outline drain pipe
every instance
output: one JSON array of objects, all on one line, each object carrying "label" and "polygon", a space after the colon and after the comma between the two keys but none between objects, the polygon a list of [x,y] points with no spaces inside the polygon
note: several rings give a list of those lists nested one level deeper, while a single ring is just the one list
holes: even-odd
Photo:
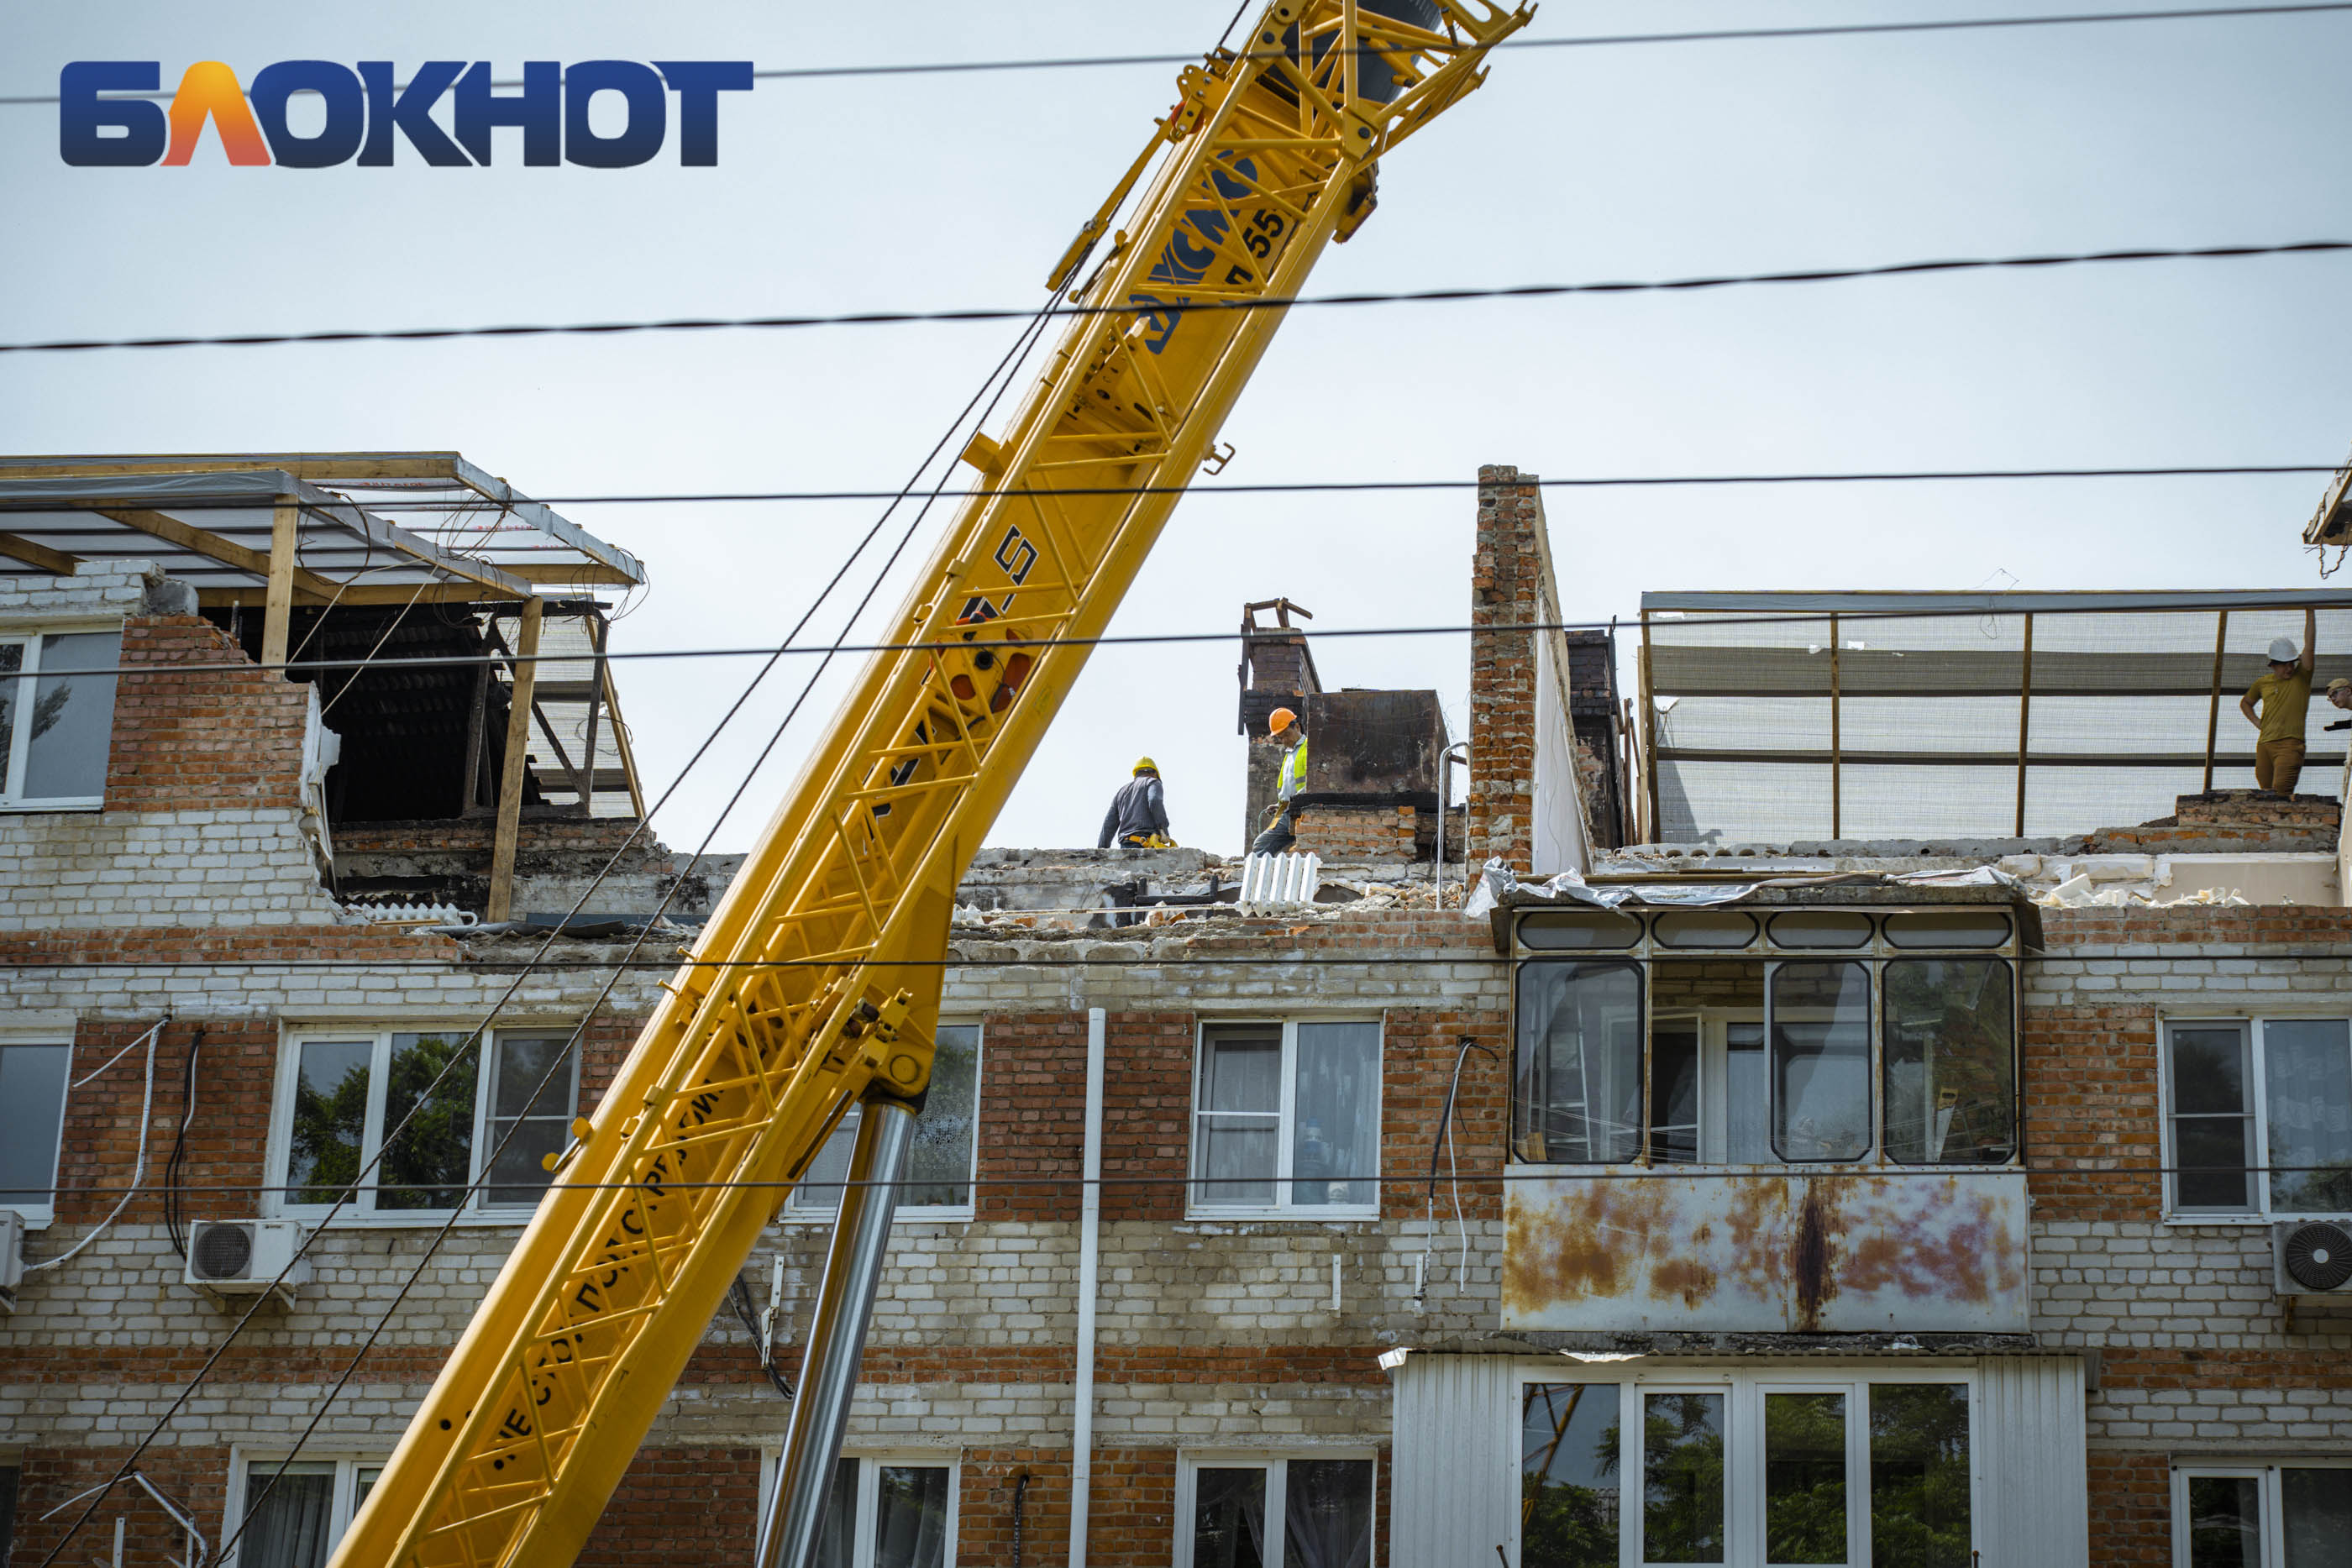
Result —
[{"label": "drain pipe", "polygon": [[894,1218],[899,1182],[917,1119],[917,1107],[900,1099],[874,1095],[864,1100],[827,1261],[758,1558],[760,1568],[808,1568],[812,1565],[857,1380],[858,1369]]},{"label": "drain pipe", "polygon": [[1099,1259],[1100,1188],[1107,1027],[1106,1009],[1088,1009],[1086,1093],[1076,1357],[1069,1568],[1087,1568],[1095,1397],[1094,1385]]}]

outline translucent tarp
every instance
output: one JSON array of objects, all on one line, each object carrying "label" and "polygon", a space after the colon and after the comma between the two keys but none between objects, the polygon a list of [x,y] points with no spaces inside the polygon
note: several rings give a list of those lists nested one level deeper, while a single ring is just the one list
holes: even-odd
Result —
[{"label": "translucent tarp", "polygon": [[[2261,674],[2273,637],[2304,638],[2304,607],[2326,594],[1937,595],[1725,594],[1644,596],[1648,697],[1654,718],[1657,840],[1671,842],[2068,835],[2170,816],[2178,796],[2208,788],[2220,789],[2252,789],[2255,732],[2238,710],[2239,698]],[[2336,792],[2347,734],[2325,728],[2351,716],[2324,701],[2328,679],[2352,675],[2352,609],[2317,608],[2317,656],[2301,792]]]}]

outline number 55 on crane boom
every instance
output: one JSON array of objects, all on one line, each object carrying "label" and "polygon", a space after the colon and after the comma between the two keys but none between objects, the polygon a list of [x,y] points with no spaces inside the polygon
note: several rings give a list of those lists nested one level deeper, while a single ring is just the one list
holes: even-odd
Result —
[{"label": "number 55 on crane boom", "polygon": [[[1481,0],[1272,0],[1240,43],[1181,73],[1181,97],[1132,168],[1055,267],[1050,282],[1092,313],[1075,315],[1003,437],[976,436],[964,455],[982,475],[889,632],[909,648],[874,655],[656,1009],[338,1549],[331,1568],[561,1568],[577,1554],[760,1234],[852,1104],[866,1105],[762,1549],[767,1568],[802,1568],[813,1548],[853,1385],[908,1132],[928,1082],[955,885],[1080,670],[1284,316],[1313,263],[1370,213],[1375,162],[1483,81],[1485,52],[1530,18]],[[1143,196],[1089,277],[1072,287],[1118,210],[1149,172]],[[1331,366],[1334,393],[1356,399],[1360,367]]]}]

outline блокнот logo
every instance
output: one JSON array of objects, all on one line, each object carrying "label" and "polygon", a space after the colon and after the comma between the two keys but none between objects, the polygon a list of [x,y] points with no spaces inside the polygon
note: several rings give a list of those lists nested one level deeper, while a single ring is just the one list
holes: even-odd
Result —
[{"label": "\u0431\u043b\u043e\u043a\u043d\u043e\u0442 logo", "polygon": [[[519,91],[494,92],[489,62],[427,61],[403,85],[395,86],[392,63],[292,60],[271,64],[255,75],[248,96],[230,66],[214,60],[190,65],[168,107],[148,99],[103,97],[107,93],[156,93],[161,84],[159,61],[76,61],[60,72],[59,147],[64,162],[82,167],[188,164],[207,120],[214,124],[231,164],[322,168],[352,162],[376,168],[394,164],[395,132],[429,165],[464,167],[491,164],[493,127],[520,128],[526,166],[632,167],[658,155],[667,137],[670,92],[677,96],[679,163],[688,167],[717,164],[719,93],[751,89],[754,71],[751,61],[637,61],[527,62]],[[619,131],[602,136],[590,127],[589,103],[600,91],[618,95],[627,113]],[[305,91],[324,100],[324,125],[310,135],[296,135],[289,125],[289,102]],[[429,116],[445,93],[452,99],[455,139]]]}]

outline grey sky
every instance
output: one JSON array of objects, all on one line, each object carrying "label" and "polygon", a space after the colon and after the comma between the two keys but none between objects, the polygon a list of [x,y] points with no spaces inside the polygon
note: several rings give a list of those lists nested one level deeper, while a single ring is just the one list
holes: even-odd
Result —
[{"label": "grey sky", "polygon": [[[2031,251],[2351,237],[2350,14],[1839,40],[1523,52],[1496,59],[1489,84],[1387,162],[1379,215],[1316,272],[1318,291],[1631,277]],[[73,170],[58,161],[53,108],[0,109],[0,337],[28,337],[1022,304],[1171,100],[1168,70],[1139,69],[772,84],[722,100],[719,168],[609,171],[526,169],[509,131],[489,170],[229,169],[212,137],[189,169]],[[1552,475],[2336,460],[2352,434],[2350,257],[2164,264],[1647,297],[1296,312],[1227,425],[1234,480],[1465,476],[1488,461]],[[1013,337],[1004,325],[597,340],[101,354],[0,361],[0,426],[20,452],[452,447],[530,492],[891,486],[903,480]],[[2316,580],[2297,539],[2317,478],[1554,493],[1549,518],[1570,617],[1631,616],[1644,588],[1973,588],[2284,587]],[[54,92],[59,65],[86,58],[226,59],[243,76],[279,58],[751,58],[762,66],[1207,47],[1231,1],[970,7],[914,0],[888,8],[761,5],[11,6],[0,93]],[[1244,601],[1289,593],[1329,626],[1457,623],[1465,617],[1472,501],[1447,495],[1193,499],[1181,506],[1114,631],[1223,631]],[[1080,843],[1138,751],[1160,759],[1182,841],[1238,849],[1242,743],[1234,734],[1232,643],[1099,653],[997,827],[994,842]],[[876,508],[845,506],[566,508],[651,563],[654,584],[616,635],[629,648],[771,643],[793,623]],[[1550,0],[1533,26],[1547,35],[2082,8],[2011,0],[1675,0],[1579,5]],[[650,783],[663,788],[750,671],[707,662],[630,666],[623,695]],[[1438,686],[1459,731],[1466,643],[1430,638],[1332,642],[1318,656],[1329,684]],[[790,667],[657,824],[673,845],[696,842],[783,711]],[[832,704],[821,689],[717,840],[746,844]]]}]

